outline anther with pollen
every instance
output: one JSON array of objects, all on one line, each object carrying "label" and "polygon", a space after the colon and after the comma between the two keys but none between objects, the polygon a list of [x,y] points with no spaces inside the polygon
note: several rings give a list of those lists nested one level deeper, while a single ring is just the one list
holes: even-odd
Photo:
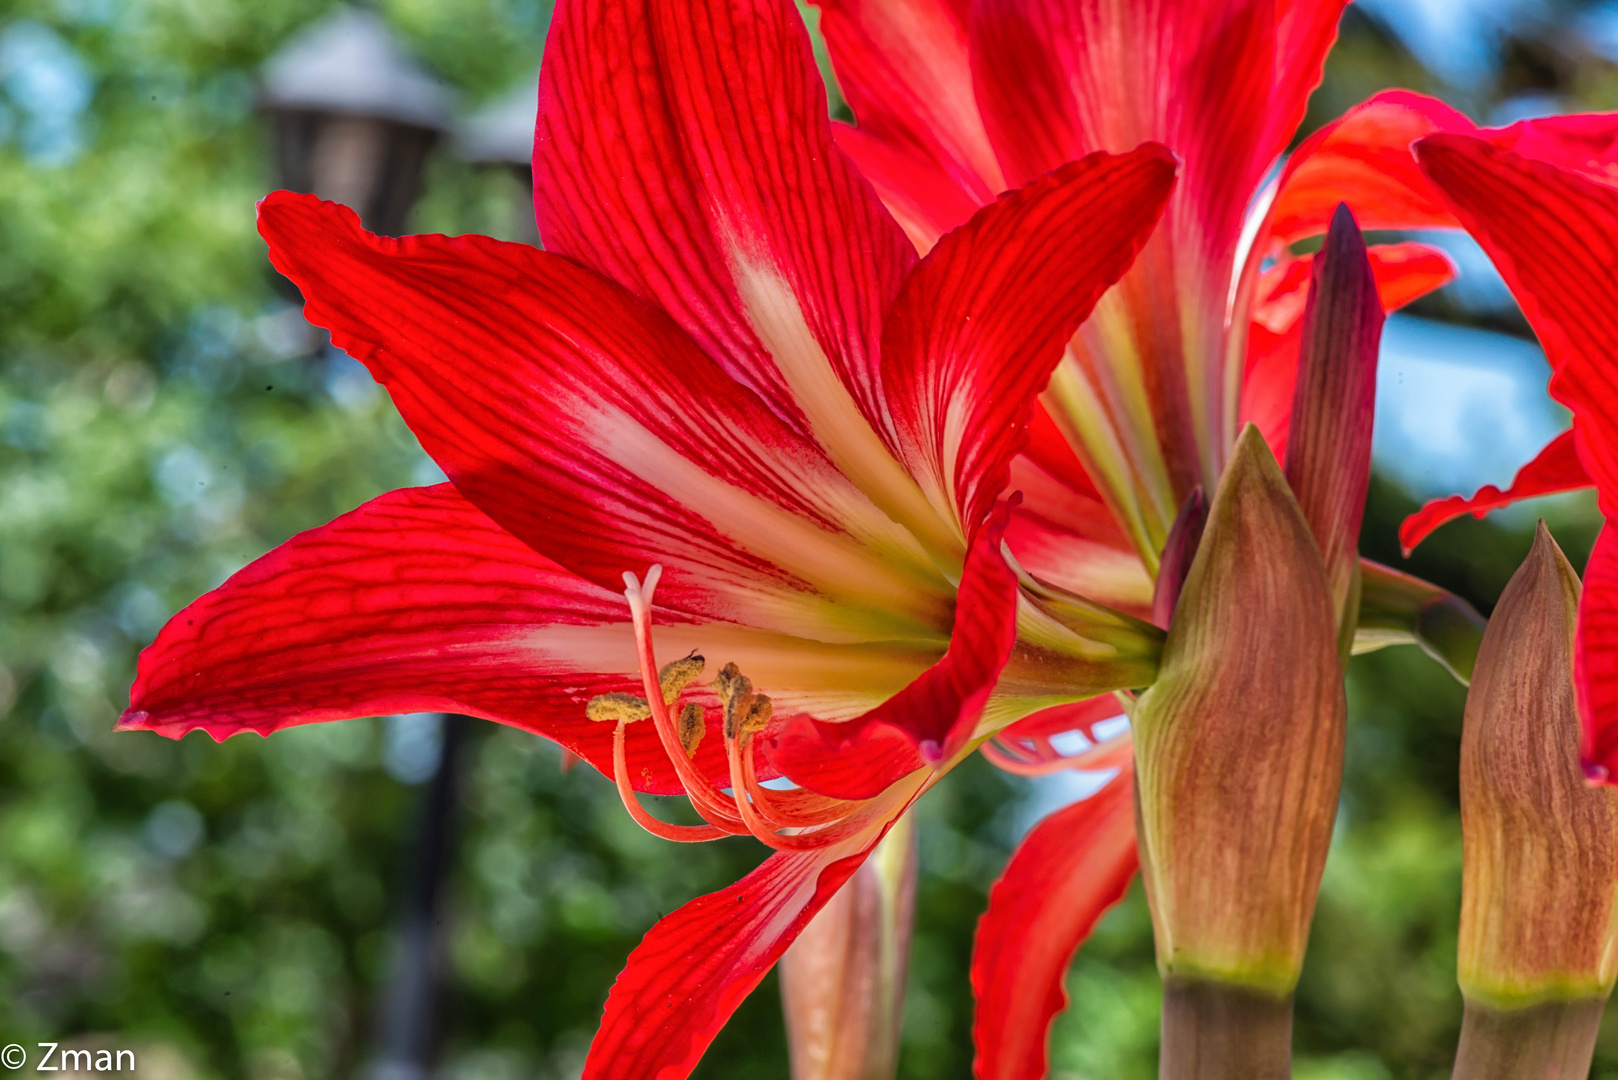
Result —
[{"label": "anther with pollen", "polygon": [[[586,705],[586,717],[592,721],[633,723],[651,717],[651,709],[646,699],[637,695],[615,692],[594,696]],[[706,659],[694,652],[685,658],[663,665],[659,671],[659,684],[665,705],[672,707],[684,691],[703,671]],[[694,755],[694,747],[700,736],[700,732],[689,743],[682,736],[682,744],[686,746],[688,754]],[[681,719],[683,725],[685,718],[682,710]]]},{"label": "anther with pollen", "polygon": [[750,679],[740,673],[736,663],[730,663],[723,668],[714,682],[714,689],[724,708],[724,736],[729,741],[764,730],[773,715],[773,704],[768,696],[755,693]]}]

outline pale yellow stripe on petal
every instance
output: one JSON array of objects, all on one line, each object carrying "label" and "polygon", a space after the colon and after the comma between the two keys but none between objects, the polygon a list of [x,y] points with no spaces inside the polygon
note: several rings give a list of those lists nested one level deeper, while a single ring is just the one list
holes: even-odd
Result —
[{"label": "pale yellow stripe on petal", "polygon": [[[580,421],[589,428],[588,440],[602,455],[657,489],[669,493],[743,550],[810,584],[826,598],[841,598],[840,613],[821,609],[813,618],[819,624],[830,618],[842,628],[839,636],[916,635],[950,624],[953,589],[936,573],[928,583],[918,572],[915,562],[897,563],[846,535],[830,532],[809,520],[718,478],[668,445],[629,414],[603,405]],[[807,616],[815,598],[784,583],[771,603],[804,604]],[[684,571],[701,574],[700,565],[681,565]]]},{"label": "pale yellow stripe on petal", "polygon": [[964,535],[956,521],[952,501],[944,501],[944,493],[934,492],[932,501],[903,465],[897,461],[860,411],[815,338],[788,283],[768,266],[748,258],[739,247],[732,247],[732,268],[741,299],[763,344],[770,351],[819,442],[839,469],[890,517],[910,530],[947,574],[957,579],[964,560]]},{"label": "pale yellow stripe on petal", "polygon": [[1133,354],[1127,339],[1108,346],[1114,353],[1091,367],[1074,350],[1085,349],[1094,357],[1096,346],[1086,346],[1084,338],[1095,335],[1096,328],[1087,323],[1059,363],[1044,397],[1053,419],[1083,463],[1149,569],[1155,575],[1159,553],[1178,509],[1157,438],[1150,404],[1138,364],[1118,361],[1117,350]]}]

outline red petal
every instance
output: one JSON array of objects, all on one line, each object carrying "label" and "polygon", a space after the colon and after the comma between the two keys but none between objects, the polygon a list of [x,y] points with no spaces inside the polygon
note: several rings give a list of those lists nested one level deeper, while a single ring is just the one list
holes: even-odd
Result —
[{"label": "red petal", "polygon": [[[966,4],[939,0],[822,0],[820,25],[842,89],[859,124],[860,138],[839,141],[880,189],[899,187],[899,200],[927,207],[940,227],[920,250],[926,250],[941,233],[964,223],[978,206],[991,202],[1006,185],[977,108],[968,55]],[[910,163],[901,170],[883,162],[896,158]]]},{"label": "red petal", "polygon": [[[586,720],[585,704],[592,695],[637,688],[636,663],[624,598],[570,574],[497,526],[447,484],[392,492],[276,548],[176,615],[142,654],[129,708],[119,727],[149,729],[176,738],[199,727],[218,740],[247,730],[264,735],[291,725],[401,712],[447,711],[481,716],[545,734],[612,775],[612,725]],[[636,787],[655,793],[682,791],[649,723],[629,728],[628,756]],[[698,762],[711,776],[729,776],[720,739],[704,740]]]},{"label": "red petal", "polygon": [[1276,7],[1277,70],[1276,87],[1269,117],[1268,139],[1261,156],[1267,161],[1274,160],[1286,147],[1304,118],[1309,97],[1322,80],[1325,61],[1336,39],[1338,23],[1349,0],[1278,0]]},{"label": "red petal", "polygon": [[877,416],[877,362],[881,317],[916,258],[912,245],[833,141],[823,85],[801,17],[792,5],[769,0],[691,0],[681,4],[644,0],[579,0],[559,6],[549,30],[541,76],[534,162],[536,211],[546,247],[601,272],[668,311],[705,351],[802,433],[827,426],[810,413],[824,387],[813,387],[827,365],[869,419]]},{"label": "red petal", "polygon": [[1420,510],[1406,518],[1400,529],[1401,545],[1406,556],[1437,528],[1468,513],[1481,519],[1491,510],[1525,499],[1588,487],[1592,483],[1579,459],[1573,429],[1558,436],[1518,471],[1509,487],[1503,491],[1494,485],[1486,485],[1469,498],[1457,495],[1429,501]]},{"label": "red petal", "polygon": [[1011,462],[1008,490],[1022,492],[1026,501],[1014,508],[1006,536],[1007,543],[1020,565],[1036,578],[1066,590],[1142,617],[1148,613],[1153,583],[1136,550],[1101,497],[1072,448],[1056,426],[1043,402],[1035,401],[1028,427],[1028,445]]},{"label": "red petal", "polygon": [[1309,137],[1288,160],[1270,216],[1270,237],[1282,247],[1325,231],[1338,204],[1346,201],[1364,229],[1407,229],[1455,226],[1455,219],[1417,166],[1410,147],[1415,140],[1435,132],[1477,130],[1470,121],[1441,101],[1403,90],[1381,92]]},{"label": "red petal", "polygon": [[824,640],[914,636],[942,641],[952,592],[910,535],[864,498],[814,444],[777,419],[753,394],[729,380],[671,321],[601,277],[552,254],[476,236],[380,238],[363,231],[351,210],[308,197],[276,192],[261,203],[260,224],[276,266],[304,291],[308,318],[333,330],[333,342],[366,363],[391,394],[417,436],[466,496],[508,530],[582,576],[616,592],[623,571],[666,565],[658,600],[674,609]]},{"label": "red petal", "polygon": [[1598,536],[1585,570],[1579,610],[1575,672],[1583,730],[1582,756],[1592,777],[1612,782],[1618,777],[1618,529],[1609,521]]},{"label": "red petal", "polygon": [[1618,112],[1556,116],[1523,121],[1504,128],[1484,130],[1478,134],[1496,148],[1511,151],[1521,156],[1551,163],[1599,183],[1612,185],[1618,163]]},{"label": "red petal", "polygon": [[1029,833],[990,892],[988,908],[979,923],[970,975],[978,1006],[974,1018],[975,1074],[980,1080],[1034,1080],[1047,1074],[1046,1044],[1052,1020],[1067,1006],[1064,979],[1073,956],[1104,913],[1123,898],[1137,868],[1132,797],[1132,766],[1126,764],[1123,774],[1094,795],[1048,816]]},{"label": "red petal", "polygon": [[1283,246],[1323,231],[1337,202],[1347,201],[1365,229],[1451,227],[1457,224],[1444,200],[1418,168],[1411,150],[1414,141],[1438,133],[1469,135],[1525,158],[1551,163],[1599,183],[1612,184],[1618,160],[1618,113],[1583,114],[1532,119],[1501,128],[1480,128],[1441,101],[1397,89],[1380,93],[1307,139],[1290,158],[1272,214],[1272,237]]},{"label": "red petal", "polygon": [[1618,370],[1611,361],[1618,355],[1618,197],[1618,190],[1557,167],[1493,148],[1479,139],[1442,134],[1425,139],[1415,148],[1422,167],[1455,208],[1458,217],[1493,259],[1543,345],[1553,373],[1549,385],[1551,396],[1573,410],[1579,460],[1598,489],[1602,511],[1610,521],[1618,517]]},{"label": "red petal", "polygon": [[912,152],[906,147],[879,140],[862,129],[836,122],[834,132],[837,143],[869,181],[919,252],[929,251],[940,236],[966,222],[984,203],[956,183],[929,158]]},{"label": "red petal", "polygon": [[[1089,521],[1080,520],[1080,505],[1053,506],[1041,498],[1054,490],[1058,496],[1070,496],[1071,492],[1028,482],[1033,476],[1028,468],[1015,469],[1012,488],[1023,493],[1030,501],[1014,510],[1006,535],[1007,545],[1023,569],[1042,582],[1146,620],[1150,614],[1153,580],[1132,546],[1123,546],[1106,508],[1097,501],[1086,504],[1093,516]],[[1053,510],[1052,518],[1030,507]]]},{"label": "red petal", "polygon": [[1438,248],[1414,242],[1370,246],[1369,254],[1383,311],[1390,313],[1451,282],[1456,277],[1456,269],[1448,255]]},{"label": "red petal", "polygon": [[[1271,114],[1301,118],[1301,106],[1318,74],[1305,74],[1311,58],[1305,58],[1276,85],[1277,29],[1273,4],[1252,0],[1171,0],[1151,6],[1120,5],[1102,0],[981,0],[972,7],[970,33],[979,104],[1009,182],[1016,185],[1095,150],[1123,151],[1148,140],[1162,142],[1187,162],[1181,195],[1238,225],[1245,205],[1268,163]],[[1208,199],[1216,187],[1222,199]],[[1319,37],[1307,30],[1300,38]]]},{"label": "red petal", "polygon": [[1007,742],[1022,739],[1046,738],[1076,730],[1094,742],[1098,742],[1091,729],[1093,724],[1123,715],[1124,708],[1115,695],[1108,694],[1077,702],[1044,709],[1012,724],[998,733],[997,738]]},{"label": "red petal", "polygon": [[1155,225],[1174,183],[1175,162],[1161,147],[1145,146],[1125,155],[1096,154],[1064,166],[980,211],[967,225],[940,240],[907,281],[884,327],[883,348],[888,406],[896,431],[895,450],[937,506],[957,515],[962,532],[970,536],[1005,489],[1010,458],[1021,446],[1035,396],[1044,388],[1067,343],[1099,298],[1128,268]]},{"label": "red petal", "polygon": [[607,1000],[604,1018],[591,1046],[583,1073],[584,1080],[683,1080],[734,1011],[817,912],[862,863],[879,836],[808,852],[776,853],[734,886],[692,901],[658,922],[630,955]]},{"label": "red petal", "polygon": [[[1384,312],[1392,312],[1447,284],[1454,279],[1456,272],[1451,259],[1440,249],[1416,241],[1370,246],[1368,252]],[[1287,258],[1261,275],[1253,315],[1254,320],[1273,332],[1282,333],[1302,316],[1307,296],[1314,254]]]},{"label": "red petal", "polygon": [[1173,0],[1147,5],[1098,0],[982,0],[974,5],[971,26],[974,72],[986,125],[1010,181],[1015,184],[1096,149],[1122,151],[1150,139],[1170,148],[1185,164],[1163,223],[1119,288],[1103,300],[1081,334],[1053,392],[1074,415],[1064,420],[1097,480],[1109,486],[1108,498],[1146,557],[1153,558],[1178,504],[1195,484],[1213,487],[1234,432],[1229,430],[1235,409],[1225,399],[1237,380],[1224,345],[1231,278],[1247,205],[1270,163],[1271,125],[1294,113],[1296,103],[1279,98],[1274,0]]},{"label": "red petal", "polygon": [[850,799],[873,798],[904,776],[928,764],[948,761],[970,735],[1016,641],[1017,577],[999,552],[1009,507],[978,532],[962,576],[951,643],[943,659],[889,701],[856,720],[834,723],[801,717],[786,725],[767,748],[773,766],[798,784],[822,795]]},{"label": "red petal", "polygon": [[1256,320],[1250,324],[1240,411],[1241,422],[1257,424],[1274,454],[1284,459],[1297,373],[1301,326],[1299,320],[1293,320],[1283,332],[1275,333]]}]

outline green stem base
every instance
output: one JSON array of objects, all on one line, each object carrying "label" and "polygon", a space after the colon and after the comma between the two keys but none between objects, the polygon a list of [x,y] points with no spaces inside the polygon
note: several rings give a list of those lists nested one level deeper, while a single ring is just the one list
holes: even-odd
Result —
[{"label": "green stem base", "polygon": [[1291,1066],[1292,996],[1279,998],[1237,986],[1208,981],[1170,977],[1164,985],[1160,1071],[1160,1080],[1289,1080]]},{"label": "green stem base", "polygon": [[1521,1009],[1502,1010],[1467,1001],[1453,1075],[1454,1080],[1584,1080],[1589,1074],[1595,1041],[1605,1003],[1605,998],[1546,1003]]}]

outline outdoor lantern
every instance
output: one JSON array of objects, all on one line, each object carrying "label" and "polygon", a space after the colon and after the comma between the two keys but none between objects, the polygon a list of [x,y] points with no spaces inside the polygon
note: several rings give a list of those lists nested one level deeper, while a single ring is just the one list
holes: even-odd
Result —
[{"label": "outdoor lantern", "polygon": [[532,198],[532,156],[537,107],[538,73],[533,77],[463,120],[458,127],[456,142],[459,155],[469,163],[506,168],[517,181],[517,196],[514,208],[515,238],[537,246],[539,239]]},{"label": "outdoor lantern", "polygon": [[272,121],[278,184],[292,190],[313,193],[356,209],[367,229],[389,235],[401,234],[420,189],[425,158],[441,134],[449,130],[454,108],[453,94],[400,46],[379,13],[346,6],[299,34],[263,65],[261,105]]}]

